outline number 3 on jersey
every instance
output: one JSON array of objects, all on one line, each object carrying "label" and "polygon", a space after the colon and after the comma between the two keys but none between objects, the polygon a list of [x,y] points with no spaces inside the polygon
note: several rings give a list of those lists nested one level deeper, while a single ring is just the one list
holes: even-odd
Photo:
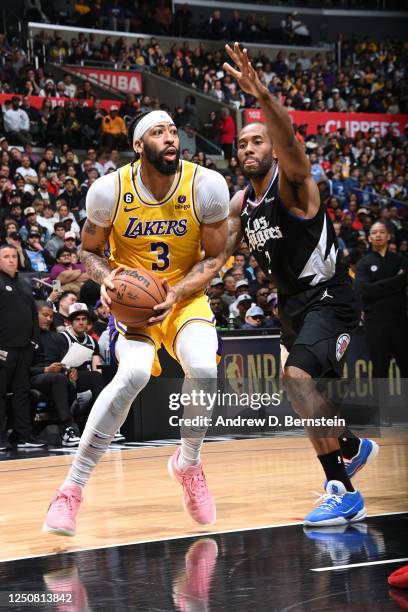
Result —
[{"label": "number 3 on jersey", "polygon": [[152,270],[157,271],[164,271],[169,267],[170,263],[170,258],[169,247],[167,243],[161,242],[156,242],[150,244],[151,252],[156,254],[157,262],[152,263]]}]

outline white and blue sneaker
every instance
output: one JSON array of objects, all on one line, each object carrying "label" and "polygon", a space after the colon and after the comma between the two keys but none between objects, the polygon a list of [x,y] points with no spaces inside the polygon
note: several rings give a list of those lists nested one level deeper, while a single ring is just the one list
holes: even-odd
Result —
[{"label": "white and blue sneaker", "polygon": [[377,457],[379,451],[379,447],[375,441],[363,437],[360,441],[359,451],[354,457],[348,460],[344,458],[344,463],[348,477],[351,478],[361,469],[365,466],[367,462]]},{"label": "white and blue sneaker", "polygon": [[336,480],[328,481],[326,488],[326,493],[319,497],[315,503],[321,502],[319,506],[308,514],[305,518],[303,523],[305,526],[320,527],[335,525],[343,525],[362,520],[366,515],[363,497],[359,491],[348,492],[342,482]]}]

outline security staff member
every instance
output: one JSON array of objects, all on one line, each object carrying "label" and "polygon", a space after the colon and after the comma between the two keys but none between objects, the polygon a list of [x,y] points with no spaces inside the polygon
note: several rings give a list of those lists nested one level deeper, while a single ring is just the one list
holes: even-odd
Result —
[{"label": "security staff member", "polygon": [[358,264],[356,274],[356,290],[361,299],[364,316],[364,320],[366,339],[373,366],[373,378],[378,379],[388,379],[389,367],[391,358],[395,357],[402,378],[408,378],[408,348],[407,344],[408,332],[407,303],[407,285],[408,263],[401,254],[388,251],[388,246],[391,236],[386,225],[382,222],[376,222],[371,227],[368,239],[371,245],[371,252],[363,257]]},{"label": "security staff member", "polygon": [[18,255],[15,247],[9,244],[0,246],[0,450],[7,450],[8,442],[6,431],[6,391],[12,391],[12,413],[18,448],[33,448],[45,446],[46,442],[36,437],[33,432],[31,418],[30,391],[30,382],[29,378],[31,361],[38,334],[38,321],[35,303],[29,287],[19,279],[17,270],[18,266]]}]

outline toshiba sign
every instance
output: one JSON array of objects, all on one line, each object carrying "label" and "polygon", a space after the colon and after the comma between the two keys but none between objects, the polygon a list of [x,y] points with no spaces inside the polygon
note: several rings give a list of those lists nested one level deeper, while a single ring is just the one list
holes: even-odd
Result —
[{"label": "toshiba sign", "polygon": [[132,93],[138,95],[142,93],[142,78],[139,72],[118,71],[112,70],[75,67],[74,71],[87,76],[91,79],[94,79],[107,86],[121,91],[125,93]]},{"label": "toshiba sign", "polygon": [[[385,135],[390,125],[396,135],[402,135],[406,126],[408,126],[408,115],[376,114],[354,113],[338,113],[306,111],[289,111],[292,122],[298,124],[307,124],[307,134],[315,134],[319,124],[324,124],[326,132],[333,132],[340,128],[345,128],[349,137],[354,137],[358,131],[367,132],[372,127],[378,135]],[[264,116],[261,109],[244,109],[245,124],[258,121],[264,121]]]}]

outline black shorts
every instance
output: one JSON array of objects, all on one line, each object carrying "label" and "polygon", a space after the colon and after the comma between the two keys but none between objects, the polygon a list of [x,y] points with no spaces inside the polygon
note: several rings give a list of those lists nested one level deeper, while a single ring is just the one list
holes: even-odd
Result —
[{"label": "black shorts", "polygon": [[346,350],[350,342],[350,335],[345,333],[340,335],[322,340],[311,345],[295,344],[290,351],[285,365],[296,367],[308,373],[311,377],[316,379],[323,378],[341,378],[342,376]]},{"label": "black shorts", "polygon": [[333,377],[338,378],[342,376],[345,357],[346,352],[351,340],[351,335],[356,326],[349,326],[336,316],[335,309],[310,311],[306,316],[299,332],[289,343],[282,340],[289,353],[285,366],[296,366],[305,371],[314,378]]}]

